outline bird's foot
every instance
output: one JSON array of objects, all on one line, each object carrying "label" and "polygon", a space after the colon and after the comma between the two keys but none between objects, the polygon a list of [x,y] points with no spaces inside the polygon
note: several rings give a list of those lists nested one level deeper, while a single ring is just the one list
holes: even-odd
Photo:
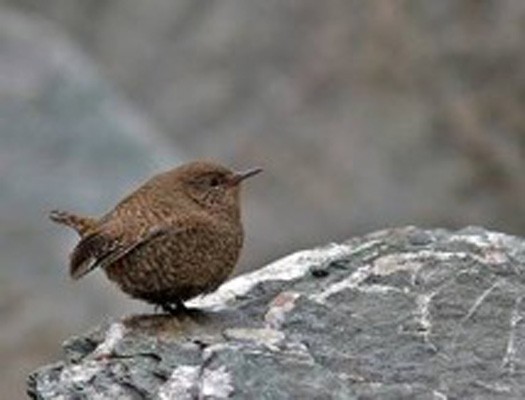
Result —
[{"label": "bird's foot", "polygon": [[177,315],[184,314],[188,312],[188,309],[187,309],[182,301],[178,301],[174,303],[165,303],[158,305],[155,306],[155,310],[156,312],[159,306],[164,312],[169,314],[172,315]]},{"label": "bird's foot", "polygon": [[178,309],[178,308],[169,303],[165,303],[161,305],[160,306],[163,312],[168,313],[166,314],[174,315],[177,313]]}]

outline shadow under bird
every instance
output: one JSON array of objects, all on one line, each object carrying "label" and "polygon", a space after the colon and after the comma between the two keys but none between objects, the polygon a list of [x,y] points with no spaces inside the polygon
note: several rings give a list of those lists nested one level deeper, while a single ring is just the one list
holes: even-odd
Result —
[{"label": "shadow under bird", "polygon": [[165,311],[171,313],[184,309],[184,300],[213,291],[226,280],[237,262],[243,243],[243,231],[240,208],[240,185],[242,181],[261,172],[260,167],[243,172],[236,172],[215,163],[198,161],[183,165],[153,177],[124,199],[110,212],[98,219],[55,210],[49,215],[53,221],[73,228],[82,237],[70,256],[70,275],[75,281],[96,268],[102,268],[109,279],[117,283],[122,290],[131,296],[161,307]]}]

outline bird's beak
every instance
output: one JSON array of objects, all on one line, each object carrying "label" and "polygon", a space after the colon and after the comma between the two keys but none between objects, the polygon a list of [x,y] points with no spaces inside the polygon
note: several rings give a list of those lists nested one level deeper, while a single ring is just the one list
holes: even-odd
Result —
[{"label": "bird's beak", "polygon": [[230,181],[231,186],[233,186],[237,185],[242,181],[259,173],[263,171],[263,169],[261,168],[253,168],[246,171],[234,173]]}]

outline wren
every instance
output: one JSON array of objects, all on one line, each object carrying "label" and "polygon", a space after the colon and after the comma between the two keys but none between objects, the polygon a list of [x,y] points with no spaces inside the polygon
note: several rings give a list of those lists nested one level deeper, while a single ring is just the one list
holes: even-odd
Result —
[{"label": "wren", "polygon": [[226,280],[236,265],[243,243],[243,230],[240,208],[240,185],[242,181],[261,172],[260,167],[243,172],[236,172],[212,162],[195,161],[156,175],[126,197],[112,210],[100,218],[93,218],[60,211],[51,212],[50,217],[54,222],[71,227],[80,235],[80,240],[70,255],[70,275],[75,281],[97,268],[102,268],[110,280],[116,282],[122,291],[133,297],[161,307],[165,312],[174,313],[184,309],[184,301],[199,295],[214,291]]}]

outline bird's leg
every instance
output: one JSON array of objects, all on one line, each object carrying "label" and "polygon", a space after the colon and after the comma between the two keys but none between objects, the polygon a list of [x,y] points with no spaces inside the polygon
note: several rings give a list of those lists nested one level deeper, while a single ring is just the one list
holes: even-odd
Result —
[{"label": "bird's leg", "polygon": [[181,312],[182,313],[187,313],[188,311],[188,310],[184,304],[185,303],[181,300],[177,300],[175,303],[177,311]]},{"label": "bird's leg", "polygon": [[173,306],[171,303],[162,303],[164,304],[160,304],[161,309],[166,313],[173,315],[177,314],[178,308]]},{"label": "bird's leg", "polygon": [[188,310],[185,306],[183,302],[180,300],[178,300],[173,303],[164,303],[159,305],[157,305],[161,307],[163,311],[171,315],[184,314],[188,312]]}]

